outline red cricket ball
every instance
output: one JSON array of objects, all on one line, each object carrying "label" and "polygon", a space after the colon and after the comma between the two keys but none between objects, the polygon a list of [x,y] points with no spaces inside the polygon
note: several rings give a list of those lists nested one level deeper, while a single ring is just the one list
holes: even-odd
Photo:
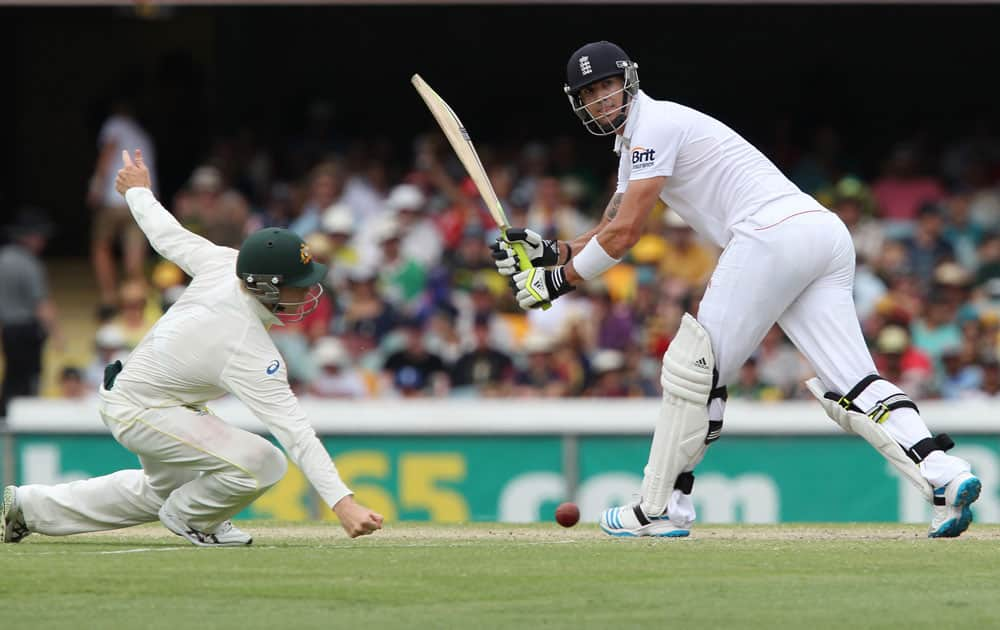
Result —
[{"label": "red cricket ball", "polygon": [[579,521],[580,513],[578,506],[574,503],[570,502],[564,502],[558,506],[555,512],[555,520],[564,527],[572,527]]}]

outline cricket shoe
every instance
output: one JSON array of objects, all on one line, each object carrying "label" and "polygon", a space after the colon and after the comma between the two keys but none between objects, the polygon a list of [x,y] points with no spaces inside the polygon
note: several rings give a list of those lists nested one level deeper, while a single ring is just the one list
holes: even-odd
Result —
[{"label": "cricket shoe", "polygon": [[165,505],[159,511],[159,519],[166,528],[177,535],[183,537],[196,546],[209,547],[224,547],[247,546],[252,544],[252,537],[234,526],[230,520],[223,521],[213,532],[206,532],[198,530],[187,525],[176,515],[164,510]]},{"label": "cricket shoe", "polygon": [[970,505],[978,499],[981,491],[981,481],[970,473],[964,471],[943,487],[935,489],[934,493],[935,503],[933,507],[933,516],[929,529],[928,537],[935,538],[946,538],[957,537],[967,530],[973,519],[973,515]]},{"label": "cricket shoe", "polygon": [[609,535],[619,537],[687,537],[690,532],[688,528],[672,522],[666,514],[654,517],[647,516],[638,503],[609,508],[602,513],[600,524],[601,529]]},{"label": "cricket shoe", "polygon": [[18,543],[31,533],[26,524],[17,497],[17,486],[9,485],[3,490],[2,507],[0,514],[0,543]]}]

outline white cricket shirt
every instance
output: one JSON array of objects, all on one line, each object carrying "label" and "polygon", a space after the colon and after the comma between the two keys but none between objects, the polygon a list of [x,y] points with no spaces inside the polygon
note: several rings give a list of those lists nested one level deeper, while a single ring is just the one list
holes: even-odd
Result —
[{"label": "white cricket shirt", "polygon": [[617,192],[624,192],[629,182],[659,176],[668,177],[659,197],[696,231],[724,248],[732,236],[732,226],[766,207],[770,210],[787,210],[788,214],[823,208],[814,198],[804,193],[758,150],[733,130],[710,116],[676,103],[656,100],[639,91],[630,109],[623,135],[616,138],[615,150],[620,156]]},{"label": "white cricket shirt", "polygon": [[268,325],[281,323],[277,317],[241,288],[235,269],[238,252],[233,248],[221,247],[183,228],[146,188],[130,188],[124,196],[135,219],[155,251],[176,264],[194,279],[179,299],[152,328],[133,351],[114,384],[114,389],[143,409],[205,403],[229,392],[246,405],[267,427],[330,507],[350,493],[301,409],[287,382],[287,369],[267,331]]}]

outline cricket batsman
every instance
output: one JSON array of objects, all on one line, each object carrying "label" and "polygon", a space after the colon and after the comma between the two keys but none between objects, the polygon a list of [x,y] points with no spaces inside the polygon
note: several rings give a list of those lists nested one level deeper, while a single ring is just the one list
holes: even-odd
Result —
[{"label": "cricket batsman", "polygon": [[[617,189],[599,226],[569,242],[547,241],[529,229],[512,229],[492,247],[497,270],[513,279],[521,308],[532,308],[572,291],[577,284],[598,277],[620,261],[640,237],[650,211],[660,199],[699,233],[724,249],[695,317],[686,314],[662,362],[663,397],[638,502],[604,511],[600,528],[612,536],[686,537],[696,516],[691,497],[695,468],[722,430],[728,385],[774,323],[778,323],[819,375],[806,384],[830,417],[844,429],[867,440],[934,505],[929,537],[957,537],[969,527],[981,484],[966,462],[945,452],[954,445],[945,433],[932,438],[914,402],[896,385],[880,377],[865,344],[853,301],[855,254],[849,231],[839,218],[793,184],[761,152],[720,121],[683,105],[651,98],[639,89],[637,66],[618,45],[605,41],[584,45],[569,58],[565,91],[573,110],[590,134],[614,137],[619,163]],[[522,242],[535,268],[521,273],[511,242]]]},{"label": "cricket batsman", "polygon": [[268,428],[338,518],[350,538],[369,534],[382,527],[383,516],[356,503],[301,409],[288,384],[286,367],[267,332],[270,326],[299,320],[317,307],[326,266],[313,261],[304,242],[290,231],[268,227],[249,236],[239,251],[217,245],[184,229],[151,193],[149,173],[138,149],[133,160],[126,150],[115,183],[140,228],[158,253],[176,264],[194,279],[179,301],[158,321],[125,362],[108,365],[100,392],[99,413],[116,440],[138,457],[143,469],[119,471],[106,476],[56,485],[6,486],[3,495],[0,541],[14,544],[33,532],[56,536],[121,528],[159,520],[168,530],[201,547],[248,546],[253,538],[233,525],[229,519],[278,482],[287,471],[286,455],[264,438],[225,423],[203,405],[229,392],[245,404]]}]

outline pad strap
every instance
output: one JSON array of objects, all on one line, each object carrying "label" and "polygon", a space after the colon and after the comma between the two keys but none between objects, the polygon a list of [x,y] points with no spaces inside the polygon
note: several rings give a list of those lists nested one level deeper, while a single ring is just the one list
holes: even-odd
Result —
[{"label": "pad strap", "polygon": [[885,379],[875,373],[865,377],[846,394],[839,397],[830,391],[824,396],[848,410],[865,414],[876,423],[882,423],[888,418],[891,411],[901,408],[909,408],[919,413],[917,405],[905,394],[901,392],[877,401],[873,407],[867,410],[860,409],[853,401],[858,397],[874,382]]},{"label": "pad strap", "polygon": [[681,491],[683,494],[690,495],[693,489],[693,484],[695,478],[693,472],[684,472],[677,476],[675,483],[674,488]]},{"label": "pad strap", "polygon": [[951,449],[955,444],[948,434],[943,433],[933,437],[922,439],[909,448],[903,450],[906,454],[915,464],[919,464],[930,455],[933,451],[946,451]]}]

